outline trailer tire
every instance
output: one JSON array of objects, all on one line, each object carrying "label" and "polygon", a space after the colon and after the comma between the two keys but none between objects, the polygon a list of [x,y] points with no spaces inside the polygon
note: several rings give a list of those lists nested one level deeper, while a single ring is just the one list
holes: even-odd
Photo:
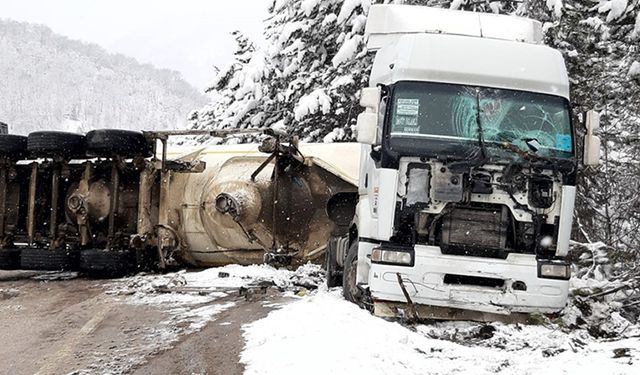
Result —
[{"label": "trailer tire", "polygon": [[0,269],[5,270],[15,270],[20,268],[20,253],[21,253],[20,249],[14,248],[10,248],[6,249],[0,249]]},{"label": "trailer tire", "polygon": [[325,257],[326,259],[325,264],[327,287],[331,288],[341,286],[343,282],[343,273],[338,270],[339,266],[337,262],[337,253],[338,239],[332,236],[327,243],[327,248]]},{"label": "trailer tire", "polygon": [[91,276],[98,277],[117,277],[127,275],[135,270],[135,254],[127,250],[113,250],[91,249],[81,251],[80,256],[80,270]]},{"label": "trailer tire", "polygon": [[148,157],[152,156],[152,148],[150,144],[141,132],[127,130],[113,129],[102,129],[90,131],[86,136],[86,143],[88,152],[92,155],[96,156],[107,157],[118,156],[126,158],[132,158],[138,156]]},{"label": "trailer tire", "polygon": [[80,159],[86,157],[85,146],[85,137],[79,134],[55,131],[40,131],[29,133],[27,141],[27,149],[33,156],[40,157],[49,157],[60,156],[69,159]]},{"label": "trailer tire", "polygon": [[356,274],[357,276],[358,248],[358,244],[355,240],[350,247],[345,261],[343,275],[343,295],[347,300],[356,304],[362,307],[363,305],[363,292],[358,288]]},{"label": "trailer tire", "polygon": [[22,250],[20,257],[21,268],[29,270],[65,271],[77,269],[78,263],[78,252],[66,250],[54,250],[38,248],[27,248]]},{"label": "trailer tire", "polygon": [[23,136],[16,135],[10,134],[0,134],[0,155],[15,159],[21,158],[27,154],[27,137]]}]

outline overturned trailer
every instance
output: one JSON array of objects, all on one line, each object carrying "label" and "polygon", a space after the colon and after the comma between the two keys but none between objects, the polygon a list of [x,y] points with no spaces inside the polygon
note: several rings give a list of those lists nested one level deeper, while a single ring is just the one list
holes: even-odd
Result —
[{"label": "overturned trailer", "polygon": [[[328,237],[345,231],[354,212],[359,149],[355,144],[312,144],[282,143],[275,134],[260,145],[219,146],[187,149],[167,147],[169,136],[194,132],[156,132],[142,133],[119,130],[95,130],[85,135],[57,132],[35,132],[26,137],[0,134],[0,268],[49,269],[78,269],[95,274],[121,274],[144,268],[164,268],[175,265],[214,266],[232,263],[246,264],[266,262],[280,264],[293,264],[323,258]],[[210,135],[227,135],[224,131]]]}]

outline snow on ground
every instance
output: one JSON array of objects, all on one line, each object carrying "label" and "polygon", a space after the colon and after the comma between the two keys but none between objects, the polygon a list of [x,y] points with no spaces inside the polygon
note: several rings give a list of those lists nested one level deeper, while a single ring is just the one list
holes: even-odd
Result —
[{"label": "snow on ground", "polygon": [[245,326],[244,333],[247,345],[240,360],[246,365],[246,374],[320,374],[343,373],[366,374],[556,374],[637,374],[640,370],[640,342],[637,327],[625,333],[630,337],[614,341],[596,340],[583,330],[564,331],[557,326],[531,326],[496,324],[489,325],[467,322],[452,322],[418,326],[411,329],[396,323],[377,318],[343,299],[339,290],[321,291],[310,297],[303,298],[270,313],[268,317]]},{"label": "snow on ground", "polygon": [[[314,288],[323,282],[319,266],[309,264],[301,267],[296,271],[280,270],[264,265],[243,266],[235,265],[208,269],[198,272],[189,272],[183,271],[161,275],[138,275],[113,282],[107,293],[120,297],[123,303],[138,305],[153,305],[161,308],[168,313],[169,319],[163,325],[168,335],[179,336],[199,331],[219,313],[234,306],[234,302],[217,302],[221,298],[226,297],[231,293],[237,294],[240,288],[258,288],[272,285],[283,290],[292,290],[297,287]],[[180,330],[176,331],[176,326],[181,326]]]},{"label": "snow on ground", "polygon": [[[575,303],[570,304],[562,318],[542,325],[488,324],[469,322],[444,322],[409,327],[376,317],[343,299],[340,289],[326,290],[320,266],[308,264],[295,271],[280,270],[264,265],[242,266],[234,265],[195,272],[179,272],[162,275],[140,275],[112,282],[108,292],[125,303],[158,305],[169,313],[167,321],[158,325],[149,337],[149,343],[172,343],[184,335],[198,331],[215,319],[216,314],[234,306],[223,297],[254,288],[276,288],[293,297],[293,302],[266,303],[275,309],[267,317],[242,327],[246,345],[241,357],[247,374],[314,374],[340,373],[369,374],[584,374],[640,374],[640,327],[629,323],[604,301],[590,303],[594,312],[591,317],[604,322],[603,331],[615,333],[616,339],[598,339],[585,328],[575,328],[575,320],[585,317]],[[573,280],[572,290],[601,286],[597,281]]]},{"label": "snow on ground", "polygon": [[290,291],[297,292],[301,289],[314,289],[324,283],[323,272],[318,265],[308,264],[300,267],[295,271],[274,268],[267,265],[253,265],[249,266],[231,265],[223,267],[212,268],[197,272],[191,272],[183,271],[160,275],[153,274],[149,275],[143,274],[119,280],[111,284],[107,294],[122,296],[122,302],[138,305],[154,305],[166,308],[175,319],[190,320],[193,326],[201,327],[217,313],[234,305],[232,304],[221,304],[211,305],[217,300],[227,296],[231,293],[237,294],[240,289],[262,288],[271,286],[276,287],[283,291]]}]

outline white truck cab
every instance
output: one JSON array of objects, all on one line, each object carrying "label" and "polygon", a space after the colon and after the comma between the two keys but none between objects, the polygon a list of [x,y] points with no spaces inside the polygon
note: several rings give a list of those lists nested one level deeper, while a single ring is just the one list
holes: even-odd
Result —
[{"label": "white truck cab", "polygon": [[[357,212],[348,235],[330,240],[328,264],[330,285],[340,270],[346,298],[370,308],[376,315],[389,317],[490,319],[520,313],[555,313],[566,305],[570,268],[567,259],[574,206],[577,163],[575,133],[569,101],[569,81],[561,53],[542,44],[541,23],[523,18],[402,5],[373,5],[370,10],[366,31],[369,50],[376,53],[368,88],[362,89],[361,104],[367,110],[358,117],[358,141],[362,144]],[[585,163],[597,164],[600,139],[593,135],[599,119],[593,112],[587,118],[588,135],[585,139]]]}]

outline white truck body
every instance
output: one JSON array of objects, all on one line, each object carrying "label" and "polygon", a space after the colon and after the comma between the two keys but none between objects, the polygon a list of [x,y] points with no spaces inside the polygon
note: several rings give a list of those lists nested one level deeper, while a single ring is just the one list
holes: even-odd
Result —
[{"label": "white truck body", "polygon": [[[473,311],[472,319],[490,319],[497,314],[558,312],[566,305],[570,269],[566,261],[574,207],[576,158],[574,132],[569,105],[569,80],[561,53],[541,44],[541,28],[539,22],[520,18],[399,5],[372,5],[367,26],[370,50],[377,51],[368,89],[363,90],[362,105],[366,108],[357,125],[362,146],[358,205],[355,223],[357,227],[357,288],[368,295],[376,316],[405,316],[408,310],[420,312],[421,317],[461,317],[459,311]],[[349,279],[348,259],[345,263],[345,290]]]}]

